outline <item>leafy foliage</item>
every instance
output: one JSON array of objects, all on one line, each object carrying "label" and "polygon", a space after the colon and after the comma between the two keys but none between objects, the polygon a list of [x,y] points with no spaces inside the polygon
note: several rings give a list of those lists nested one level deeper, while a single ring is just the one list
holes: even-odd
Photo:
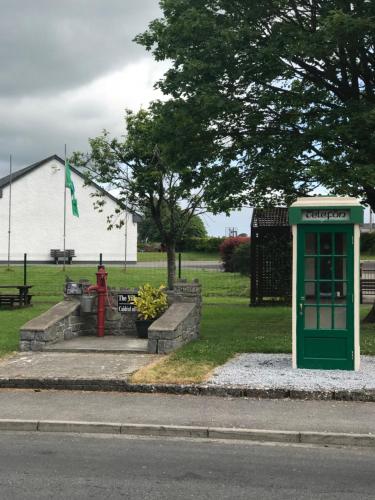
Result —
[{"label": "leafy foliage", "polygon": [[[111,138],[108,132],[104,131],[101,136],[89,140],[91,150],[88,154],[78,153],[73,154],[72,162],[86,169],[88,180],[115,189],[121,206],[108,217],[108,228],[115,226],[121,227],[124,223],[124,215],[126,206],[138,211],[147,210],[152,218],[166,248],[168,257],[168,287],[172,290],[175,276],[175,250],[176,242],[180,241],[194,216],[206,211],[205,191],[209,192],[209,184],[215,181],[210,166],[206,166],[205,156],[210,150],[210,131],[197,135],[195,122],[187,111],[181,108],[178,101],[154,102],[148,110],[140,110],[137,114],[127,110],[125,121],[127,135],[121,139]],[[103,192],[97,191],[96,209],[102,210],[105,202]],[[188,127],[191,133],[180,135],[179,129],[182,125]]]},{"label": "leafy foliage", "polygon": [[360,246],[361,252],[370,254],[374,254],[375,252],[375,232],[369,232],[367,233],[362,233],[360,237]]},{"label": "leafy foliage", "polygon": [[[145,210],[142,216],[142,221],[138,225],[138,237],[141,242],[161,242],[162,238],[159,230],[149,211],[150,210]],[[179,234],[179,238],[176,242],[177,245],[182,246],[183,241],[189,238],[203,238],[207,236],[207,232],[201,218],[197,215],[193,215],[185,228],[184,232]],[[169,214],[162,214],[163,219],[169,217]],[[180,212],[177,208],[176,213],[176,217],[179,217]],[[185,218],[183,214],[181,218]]]},{"label": "leafy foliage", "polygon": [[245,276],[250,276],[251,272],[251,253],[250,255],[251,247],[250,242],[246,243],[242,243],[235,248],[232,256],[230,261],[230,265],[233,270],[233,272],[237,272]]},{"label": "leafy foliage", "polygon": [[218,210],[247,202],[258,204],[289,202],[299,195],[307,195],[322,185],[333,193],[357,196],[375,208],[375,2],[367,0],[191,0],[160,0],[164,18],[152,21],[147,31],[135,39],[153,53],[156,60],[170,60],[172,65],[158,85],[163,92],[183,101],[186,110],[197,109],[202,131],[212,130],[215,147],[211,152],[217,155],[211,159],[223,166],[208,194]]},{"label": "leafy foliage", "polygon": [[224,238],[222,237],[205,237],[201,238],[194,237],[190,238],[186,238],[181,245],[181,250],[184,251],[200,252],[207,253],[218,253],[220,244],[223,242]]},{"label": "leafy foliage", "polygon": [[165,290],[165,286],[161,285],[159,288],[154,287],[149,284],[146,284],[140,288],[138,292],[138,297],[135,298],[134,301],[139,319],[146,320],[153,320],[161,316],[168,306],[167,297]]},{"label": "leafy foliage", "polygon": [[231,237],[225,239],[221,244],[219,248],[224,269],[225,272],[234,272],[233,266],[233,262],[232,260],[234,252],[236,248],[243,244],[250,244],[250,238],[246,237]]}]

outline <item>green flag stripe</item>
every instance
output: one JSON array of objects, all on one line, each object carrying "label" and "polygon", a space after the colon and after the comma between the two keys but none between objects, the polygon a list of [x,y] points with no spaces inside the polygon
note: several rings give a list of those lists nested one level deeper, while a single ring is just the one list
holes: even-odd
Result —
[{"label": "green flag stripe", "polygon": [[66,160],[65,167],[65,186],[70,190],[71,194],[72,212],[74,216],[79,217],[78,204],[77,200],[75,196],[75,189],[74,184],[71,177],[71,169],[69,164]]}]

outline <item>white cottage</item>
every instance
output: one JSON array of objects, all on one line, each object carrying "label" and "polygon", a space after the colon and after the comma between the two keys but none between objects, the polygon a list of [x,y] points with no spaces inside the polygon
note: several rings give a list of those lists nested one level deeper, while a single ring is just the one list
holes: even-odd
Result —
[{"label": "white cottage", "polygon": [[[19,262],[23,260],[23,256],[26,252],[29,262],[51,262],[50,249],[63,249],[64,217],[64,196],[65,174],[64,162],[58,155],[54,155],[13,173],[12,178],[11,207],[10,257],[12,262]],[[72,166],[71,173],[79,209],[79,217],[73,217],[72,212],[70,191],[66,189],[66,249],[73,249],[76,255],[74,262],[86,263],[97,262],[101,252],[105,262],[119,263],[124,261],[126,255],[127,262],[135,262],[137,258],[137,224],[140,216],[130,211],[126,212],[127,228],[107,230],[107,216],[113,214],[118,205],[116,198],[94,183],[89,186],[84,186],[84,176]],[[0,180],[0,261],[5,262],[8,256],[9,185],[9,175]],[[93,208],[94,198],[90,195],[99,191],[104,194],[105,204],[101,213]]]}]

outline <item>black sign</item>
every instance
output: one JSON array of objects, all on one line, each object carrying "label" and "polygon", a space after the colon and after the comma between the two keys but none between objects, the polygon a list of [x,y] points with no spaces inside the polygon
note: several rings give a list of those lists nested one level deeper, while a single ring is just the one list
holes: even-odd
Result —
[{"label": "black sign", "polygon": [[118,295],[118,312],[122,313],[127,312],[132,312],[136,311],[136,307],[134,303],[134,300],[136,296],[137,298],[137,294],[133,293],[124,293]]}]

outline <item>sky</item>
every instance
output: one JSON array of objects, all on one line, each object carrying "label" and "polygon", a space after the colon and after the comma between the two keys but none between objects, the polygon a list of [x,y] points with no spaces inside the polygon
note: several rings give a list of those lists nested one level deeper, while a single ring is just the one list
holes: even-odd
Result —
[{"label": "sky", "polygon": [[[151,55],[132,41],[135,35],[145,30],[151,20],[161,15],[157,0],[1,0],[0,30],[0,178],[8,173],[10,153],[14,171],[54,154],[64,156],[64,143],[69,153],[88,150],[88,138],[98,136],[104,128],[116,137],[124,134],[124,111],[127,107],[135,111],[162,95],[154,87],[155,82],[161,78],[167,67],[167,63],[154,61]],[[230,217],[206,215],[202,218],[210,235],[225,235],[226,228],[233,227],[240,233],[249,233],[251,210],[246,208],[239,212],[233,212]]]}]

